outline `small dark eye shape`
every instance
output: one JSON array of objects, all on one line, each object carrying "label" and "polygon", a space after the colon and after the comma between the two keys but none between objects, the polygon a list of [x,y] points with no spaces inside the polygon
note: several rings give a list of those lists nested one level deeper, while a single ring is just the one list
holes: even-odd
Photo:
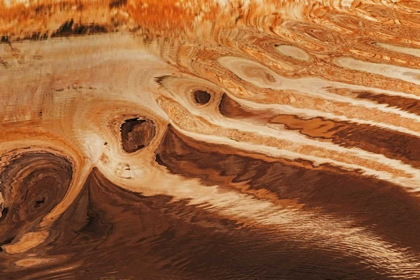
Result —
[{"label": "small dark eye shape", "polygon": [[205,91],[201,90],[196,90],[193,95],[194,99],[195,102],[200,105],[204,105],[208,103],[209,102],[211,98],[211,94]]},{"label": "small dark eye shape", "polygon": [[144,148],[148,146],[154,137],[156,133],[156,128],[154,123],[150,120],[146,119],[132,118],[133,119],[128,119],[122,124],[120,129],[121,133],[123,149],[128,153],[132,153]]}]

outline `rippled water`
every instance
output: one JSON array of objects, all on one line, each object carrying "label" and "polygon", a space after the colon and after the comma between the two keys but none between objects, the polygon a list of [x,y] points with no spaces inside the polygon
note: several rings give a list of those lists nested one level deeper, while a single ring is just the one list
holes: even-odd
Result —
[{"label": "rippled water", "polygon": [[420,183],[420,47],[418,5],[412,1],[251,1],[122,1],[100,2],[70,0],[62,2],[2,1],[0,8],[0,279],[420,279],[420,201],[418,195]]}]

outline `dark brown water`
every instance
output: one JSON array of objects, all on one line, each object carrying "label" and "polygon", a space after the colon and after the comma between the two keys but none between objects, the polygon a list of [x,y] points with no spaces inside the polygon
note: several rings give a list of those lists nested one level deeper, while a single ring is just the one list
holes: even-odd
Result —
[{"label": "dark brown water", "polygon": [[420,279],[420,110],[420,60],[419,5],[412,1],[293,1],[191,0],[93,1],[0,1],[0,279],[82,279],[114,280],[203,279],[215,280],[314,279]]}]

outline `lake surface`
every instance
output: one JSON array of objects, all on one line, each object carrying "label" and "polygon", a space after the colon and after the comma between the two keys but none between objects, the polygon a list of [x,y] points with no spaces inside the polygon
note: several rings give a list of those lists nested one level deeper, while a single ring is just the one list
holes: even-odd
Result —
[{"label": "lake surface", "polygon": [[418,4],[412,1],[388,2],[315,0],[301,1],[121,1],[95,2],[82,0],[61,2],[0,1],[0,279],[290,279],[420,279],[420,42]]}]

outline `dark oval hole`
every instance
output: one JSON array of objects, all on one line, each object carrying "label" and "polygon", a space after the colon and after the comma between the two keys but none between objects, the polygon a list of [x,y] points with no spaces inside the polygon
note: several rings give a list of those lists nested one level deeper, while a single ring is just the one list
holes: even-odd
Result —
[{"label": "dark oval hole", "polygon": [[211,98],[211,96],[208,92],[200,90],[194,92],[194,99],[197,104],[203,105],[209,102]]},{"label": "dark oval hole", "polygon": [[155,135],[156,129],[154,124],[151,120],[134,118],[133,119],[129,119],[124,122],[121,127],[121,132],[123,148],[126,152],[131,153],[139,150],[149,145]]},{"label": "dark oval hole", "polygon": [[8,212],[8,208],[6,207],[2,210],[0,220],[4,219],[6,216]]}]

